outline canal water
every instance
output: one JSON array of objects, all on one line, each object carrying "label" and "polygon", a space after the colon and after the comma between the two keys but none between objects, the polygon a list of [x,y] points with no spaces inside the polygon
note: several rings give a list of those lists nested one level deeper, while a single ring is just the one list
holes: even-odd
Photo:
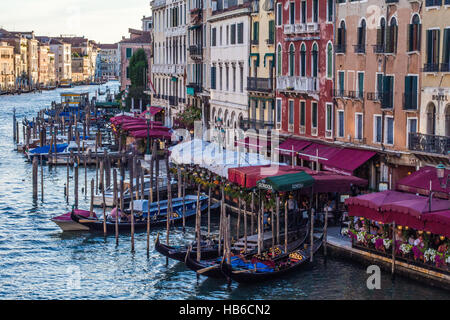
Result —
[{"label": "canal water", "polygon": [[[392,282],[388,273],[382,273],[381,290],[368,290],[366,284],[367,276],[365,267],[340,259],[329,259],[325,265],[320,254],[313,265],[301,271],[270,282],[256,285],[240,285],[233,283],[229,290],[224,281],[202,278],[197,282],[195,273],[185,268],[182,263],[171,261],[166,266],[166,259],[151,248],[150,255],[146,255],[146,233],[137,234],[135,238],[135,253],[131,252],[130,234],[121,235],[117,247],[114,236],[105,237],[101,234],[79,233],[64,233],[51,221],[50,217],[70,211],[73,200],[73,191],[70,195],[69,204],[65,202],[64,187],[66,179],[66,167],[44,168],[44,201],[36,201],[32,201],[31,166],[22,155],[14,151],[12,120],[14,107],[19,121],[26,116],[30,120],[40,108],[47,107],[53,100],[60,101],[60,93],[64,91],[89,92],[91,98],[99,86],[86,86],[17,96],[0,96],[0,299],[450,299],[450,293],[398,277]],[[193,222],[189,222],[185,234],[179,229],[172,230],[171,243],[186,243],[193,240]],[[89,209],[89,199],[81,196],[80,209]],[[151,231],[151,241],[160,231],[163,238],[165,229]],[[85,185],[83,168],[80,172],[80,188]],[[88,180],[95,176],[95,169],[88,170]],[[117,81],[106,84],[117,91]],[[217,230],[217,220],[213,218],[213,228]],[[74,188],[72,179],[70,189]]]}]

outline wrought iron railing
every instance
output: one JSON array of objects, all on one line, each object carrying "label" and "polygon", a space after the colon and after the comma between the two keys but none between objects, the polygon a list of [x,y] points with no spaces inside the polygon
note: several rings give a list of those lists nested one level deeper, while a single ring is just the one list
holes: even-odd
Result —
[{"label": "wrought iron railing", "polygon": [[252,91],[258,91],[269,92],[273,90],[273,79],[269,78],[248,77],[247,80],[247,90]]},{"label": "wrought iron railing", "polygon": [[450,137],[418,133],[409,133],[409,150],[436,154],[447,155],[450,150]]},{"label": "wrought iron railing", "polygon": [[437,63],[425,63],[423,68],[422,71],[425,72],[439,72],[439,64]]},{"label": "wrought iron railing", "polygon": [[354,46],[354,53],[357,53],[362,54],[366,52],[365,44],[357,44],[355,45]]},{"label": "wrought iron railing", "polygon": [[442,4],[442,0],[426,0],[426,7],[437,6],[441,6]]},{"label": "wrought iron railing", "polygon": [[200,45],[192,45],[190,46],[189,47],[189,52],[191,56],[202,56],[202,46]]},{"label": "wrought iron railing", "polygon": [[377,44],[373,45],[373,53],[378,54],[386,53],[385,52],[385,45],[383,44]]},{"label": "wrought iron railing", "polygon": [[[440,67],[440,71],[443,72],[450,72],[450,63],[441,63]],[[449,2],[450,5],[450,0],[448,0]]]},{"label": "wrought iron railing", "polygon": [[262,129],[270,129],[274,127],[274,121],[267,121],[252,119],[241,119],[239,125],[241,129],[246,130],[253,129],[257,130]]}]

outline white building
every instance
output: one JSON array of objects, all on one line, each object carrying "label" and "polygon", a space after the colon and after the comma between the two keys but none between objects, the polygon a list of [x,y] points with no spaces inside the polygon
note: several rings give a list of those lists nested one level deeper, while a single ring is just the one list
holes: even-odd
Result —
[{"label": "white building", "polygon": [[114,44],[98,44],[99,52],[97,58],[97,67],[96,78],[101,79],[118,79],[119,75],[120,65],[120,56],[118,48],[118,43]]},{"label": "white building", "polygon": [[51,52],[55,53],[55,64],[56,80],[59,84],[62,81],[70,81],[72,78],[72,59],[71,44],[65,43],[59,40],[55,39],[50,39],[49,43]]},{"label": "white building", "polygon": [[154,51],[153,53],[152,74],[152,80],[156,93],[152,95],[152,105],[164,107],[166,120],[165,123],[170,126],[173,124],[173,120],[176,114],[184,109],[186,105],[186,85],[185,81],[186,71],[187,31],[187,8],[185,0],[155,0],[150,3],[152,8]]}]

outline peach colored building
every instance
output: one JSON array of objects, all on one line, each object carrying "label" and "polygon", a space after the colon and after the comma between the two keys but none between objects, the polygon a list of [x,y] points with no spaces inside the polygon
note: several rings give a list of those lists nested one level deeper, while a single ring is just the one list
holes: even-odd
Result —
[{"label": "peach colored building", "polygon": [[7,44],[7,42],[0,42],[0,90],[5,90],[10,89],[14,87],[15,80],[14,67],[14,47]]},{"label": "peach colored building", "polygon": [[417,132],[419,127],[420,81],[421,54],[420,47],[421,18],[420,13],[420,1],[398,0],[372,0],[362,1],[338,0],[336,4],[335,61],[335,86],[333,92],[335,103],[335,141],[339,143],[374,150],[380,154],[379,161],[374,161],[370,169],[370,186],[374,188],[392,188],[397,180],[415,170],[418,163],[416,158],[408,152],[408,133]]}]

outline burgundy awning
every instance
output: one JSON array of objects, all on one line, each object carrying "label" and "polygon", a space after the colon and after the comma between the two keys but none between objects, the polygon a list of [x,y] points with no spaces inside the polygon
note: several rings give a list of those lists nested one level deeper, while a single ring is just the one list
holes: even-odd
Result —
[{"label": "burgundy awning", "polygon": [[288,139],[281,143],[278,149],[281,155],[293,156],[292,155],[292,151],[297,152],[298,152],[304,149],[308,146],[311,145],[312,142],[304,140],[299,140],[288,138]]},{"label": "burgundy awning", "polygon": [[325,163],[335,155],[340,149],[335,147],[329,146],[323,144],[315,143],[310,144],[310,145],[300,152],[299,157],[300,158],[304,160],[312,161],[316,161],[316,156],[320,157],[319,158],[318,162],[323,164]]},{"label": "burgundy awning", "polygon": [[[450,181],[445,185],[450,174],[450,170],[445,170],[444,178],[440,181],[437,176],[437,168],[430,166],[426,166],[406,177],[400,180],[397,184],[396,189],[399,190],[414,193],[418,193],[424,195],[429,195],[430,185],[431,180],[431,190],[434,192],[434,196],[437,197],[448,199],[450,194]],[[440,184],[442,183],[444,187]]]},{"label": "burgundy awning", "polygon": [[151,116],[153,116],[158,113],[162,111],[164,109],[161,107],[151,106],[149,110],[146,110],[140,114],[140,117],[145,117],[145,115],[149,112]]},{"label": "burgundy awning", "polygon": [[171,137],[171,133],[167,131],[152,129],[154,130],[149,130],[149,132],[146,130],[131,131],[130,134],[132,136],[136,138],[147,138],[148,135],[151,138],[159,138],[170,139]]},{"label": "burgundy awning", "polygon": [[345,148],[340,150],[334,154],[323,165],[323,169],[326,170],[335,172],[346,175],[352,175],[354,170],[358,168],[371,158],[376,155],[376,152],[364,150],[354,149],[349,148]]},{"label": "burgundy awning", "polygon": [[446,210],[442,211],[434,212],[423,215],[423,220],[425,221],[425,225],[424,229],[431,232],[435,234],[442,235],[450,238],[450,210]]},{"label": "burgundy awning", "polygon": [[321,172],[318,174],[311,174],[315,181],[316,181],[313,188],[314,192],[323,193],[329,192],[333,192],[346,193],[351,191],[352,186],[364,187],[368,185],[368,181],[364,179],[353,176],[345,176],[336,174]]}]

